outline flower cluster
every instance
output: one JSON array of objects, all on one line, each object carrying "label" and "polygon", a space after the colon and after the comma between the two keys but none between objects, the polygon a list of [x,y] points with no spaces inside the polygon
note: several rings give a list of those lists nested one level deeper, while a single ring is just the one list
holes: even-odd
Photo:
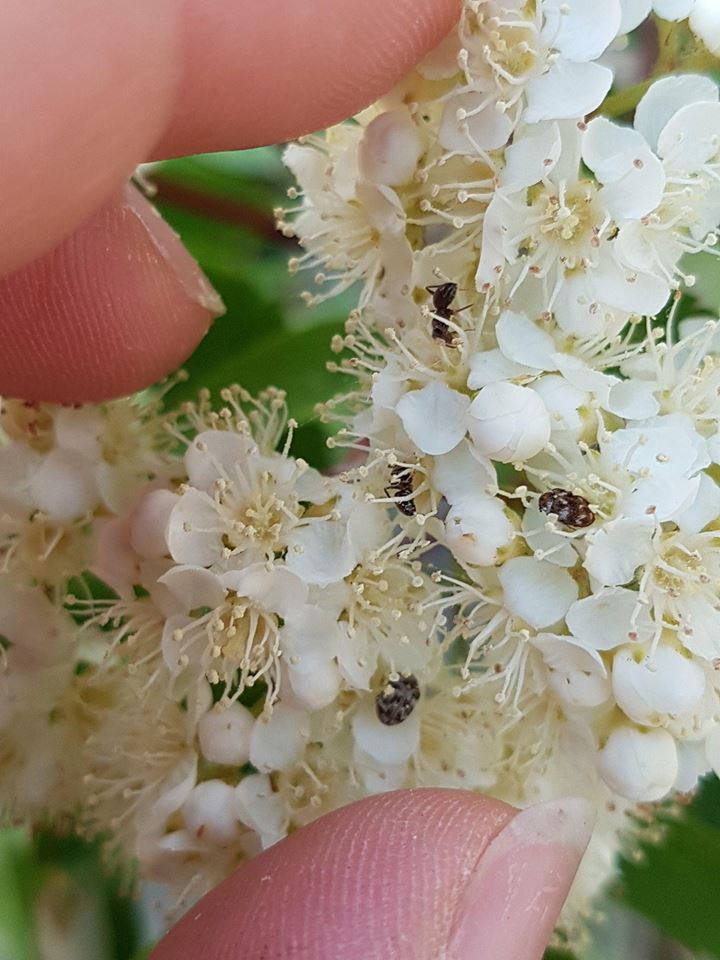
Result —
[{"label": "flower cluster", "polygon": [[[0,800],[14,816],[75,815],[81,830],[106,835],[149,876],[172,885],[186,904],[254,853],[316,816],[366,794],[401,787],[438,785],[481,790],[519,806],[572,794],[594,801],[599,823],[563,918],[571,932],[612,870],[617,851],[652,822],[651,803],[669,804],[720,765],[720,338],[716,320],[678,317],[697,253],[715,255],[720,217],[720,92],[702,73],[664,76],[647,85],[630,125],[602,115],[613,80],[607,51],[650,14],[650,1],[607,0],[601,13],[589,0],[465,0],[459,28],[386,98],[347,123],[288,147],[285,159],[298,181],[279,226],[303,247],[290,269],[313,271],[311,302],[357,285],[359,305],[331,346],[348,389],[318,411],[335,429],[330,444],[347,452],[339,473],[325,476],[292,454],[293,423],[277,388],[254,398],[237,386],[165,415],[156,401],[117,401],[95,408],[63,409],[6,400],[1,410],[0,642],[5,690],[0,718]],[[720,45],[716,6],[704,0],[654,0],[654,15],[683,22],[711,51]]]}]

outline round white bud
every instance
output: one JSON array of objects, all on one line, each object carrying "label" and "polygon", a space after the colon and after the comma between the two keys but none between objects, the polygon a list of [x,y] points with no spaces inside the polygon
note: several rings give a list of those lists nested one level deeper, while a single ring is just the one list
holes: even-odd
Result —
[{"label": "round white bud", "polygon": [[659,729],[644,731],[630,725],[622,725],[614,729],[599,754],[598,763],[599,771],[603,779],[610,788],[627,799],[639,802],[651,802],[663,798],[673,786],[677,777],[679,766],[675,739],[665,730]]},{"label": "round white bud", "polygon": [[187,829],[198,837],[215,844],[227,844],[235,838],[238,828],[237,803],[234,788],[219,779],[212,779],[201,783],[195,786],[183,806],[182,811]]},{"label": "round white bud", "polygon": [[203,755],[212,763],[235,766],[240,766],[248,761],[250,754],[250,740],[255,718],[246,707],[236,702],[226,706],[216,705],[199,719],[197,728],[198,738]]},{"label": "round white bud", "polygon": [[483,387],[470,405],[468,419],[468,429],[477,450],[495,460],[507,463],[523,461],[538,454],[548,443],[551,431],[551,421],[541,397],[532,389],[507,382],[497,382]]},{"label": "round white bud", "polygon": [[472,499],[464,499],[450,510],[445,521],[446,539],[447,545],[457,559],[462,562],[482,566],[489,566],[498,563],[498,553],[511,545],[514,527],[501,499],[479,496]]},{"label": "round white bud", "polygon": [[613,691],[617,703],[627,716],[637,723],[654,726],[661,725],[666,718],[680,715],[691,709],[702,697],[705,687],[705,676],[700,666],[677,650],[667,645],[660,645],[652,655],[646,657],[640,652],[625,646],[614,655],[612,677]]}]

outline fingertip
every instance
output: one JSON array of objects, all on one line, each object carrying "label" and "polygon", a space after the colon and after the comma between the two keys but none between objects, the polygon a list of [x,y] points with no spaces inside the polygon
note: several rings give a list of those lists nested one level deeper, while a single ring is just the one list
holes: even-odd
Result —
[{"label": "fingertip", "polygon": [[221,312],[221,302],[175,234],[134,190],[124,190],[45,256],[0,280],[0,294],[3,304],[0,327],[4,348],[0,356],[0,393],[29,400],[67,403],[95,402],[136,391],[160,379],[184,361],[208,329],[213,316]]},{"label": "fingertip", "polygon": [[297,960],[370,960],[392,956],[396,960],[433,960],[441,955],[449,939],[456,901],[479,856],[516,811],[499,801],[457,790],[424,789],[376,795],[327,815],[253,859],[190,910],[152,954],[152,960],[214,960],[234,956],[255,960],[268,956],[291,956]]},{"label": "fingertip", "polygon": [[184,17],[184,70],[173,118],[157,149],[157,155],[228,149],[277,142],[341,121],[384,94],[445,36],[459,16],[459,0],[363,0],[312,0],[290,3],[285,0],[249,0],[241,6],[230,5],[224,0],[188,0]]}]

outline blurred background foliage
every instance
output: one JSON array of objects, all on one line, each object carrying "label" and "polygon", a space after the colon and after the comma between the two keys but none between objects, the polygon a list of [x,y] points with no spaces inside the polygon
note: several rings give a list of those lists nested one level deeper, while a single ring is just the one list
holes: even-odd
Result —
[{"label": "blurred background foliage", "polygon": [[[313,278],[286,272],[294,242],[275,232],[271,209],[288,203],[285,194],[289,181],[276,147],[169,161],[144,170],[144,175],[158,189],[154,201],[197,258],[227,305],[227,314],[218,320],[185,366],[191,376],[168,393],[169,404],[190,398],[203,386],[215,391],[235,381],[256,392],[271,383],[286,388],[291,413],[300,423],[294,451],[319,466],[328,466],[327,429],[313,413],[314,405],[344,387],[341,379],[325,370],[330,336],[339,330],[353,303],[353,292],[308,310],[298,295]],[[162,911],[155,902],[157,891],[132,892],[127,876],[102,866],[97,847],[71,837],[12,828],[0,832],[0,960],[144,960],[162,927]],[[690,956],[720,958],[720,782],[709,780],[679,817],[669,818],[664,841],[622,864],[620,876],[600,907],[591,945],[581,960],[681,960]],[[720,298],[716,261],[708,257],[706,264],[692,264],[698,278],[690,310],[717,314]],[[548,950],[547,960],[567,960],[568,955]]]}]

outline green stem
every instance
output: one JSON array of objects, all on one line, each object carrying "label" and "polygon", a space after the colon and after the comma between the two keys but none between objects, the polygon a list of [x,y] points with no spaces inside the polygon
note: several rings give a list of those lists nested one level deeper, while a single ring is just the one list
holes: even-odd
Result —
[{"label": "green stem", "polygon": [[598,111],[603,116],[611,118],[616,117],[621,117],[633,111],[652,83],[656,80],[658,76],[655,75],[641,82],[611,94],[607,97]]}]

